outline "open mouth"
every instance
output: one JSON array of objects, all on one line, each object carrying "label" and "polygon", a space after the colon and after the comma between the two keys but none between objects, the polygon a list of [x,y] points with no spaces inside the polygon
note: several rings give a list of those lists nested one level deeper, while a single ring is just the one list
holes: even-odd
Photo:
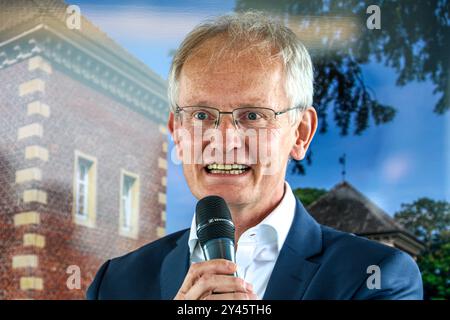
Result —
[{"label": "open mouth", "polygon": [[251,167],[244,164],[210,164],[204,167],[208,174],[235,175],[245,174]]}]

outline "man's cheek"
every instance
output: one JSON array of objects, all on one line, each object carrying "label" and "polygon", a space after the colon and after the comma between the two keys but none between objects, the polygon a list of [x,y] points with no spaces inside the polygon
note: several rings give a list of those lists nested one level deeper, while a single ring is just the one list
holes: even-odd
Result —
[{"label": "man's cheek", "polygon": [[193,134],[189,131],[184,129],[180,129],[177,133],[178,144],[177,145],[177,156],[181,159],[182,163],[188,165],[201,164],[202,162],[201,151],[202,153],[202,140],[196,136],[195,131]]},{"label": "man's cheek", "polygon": [[279,129],[269,129],[260,132],[259,139],[258,158],[260,159],[261,173],[264,175],[272,175],[278,172],[280,168],[281,161],[281,153],[280,146],[284,145],[281,138],[281,134]]}]

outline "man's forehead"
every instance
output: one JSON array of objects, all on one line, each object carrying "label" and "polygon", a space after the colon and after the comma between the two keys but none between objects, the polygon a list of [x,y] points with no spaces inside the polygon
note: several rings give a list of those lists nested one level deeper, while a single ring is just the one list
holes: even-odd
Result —
[{"label": "man's forehead", "polygon": [[281,62],[278,63],[270,62],[265,63],[264,59],[258,56],[244,57],[237,59],[228,59],[226,56],[219,60],[212,61],[207,59],[193,59],[184,64],[181,70],[179,80],[181,85],[198,90],[206,89],[211,91],[211,86],[218,86],[223,89],[237,87],[243,90],[247,88],[256,87],[270,86],[281,81],[285,73]]},{"label": "man's forehead", "polygon": [[[208,64],[207,62],[195,64],[188,64],[184,65],[181,71],[179,81],[191,82],[190,85],[202,86],[214,82],[220,82],[224,81],[224,84],[232,81],[237,84],[242,85],[254,85],[263,81],[268,81],[272,78],[275,77],[279,78],[283,71],[281,66],[255,64],[254,61],[248,62],[241,60],[237,62],[232,62],[225,60],[221,60]],[[254,60],[258,58],[253,58]]]},{"label": "man's forehead", "polygon": [[190,56],[182,67],[179,79],[180,85],[179,98],[181,103],[185,105],[199,105],[216,106],[219,100],[221,107],[254,106],[266,107],[280,103],[279,98],[284,95],[285,75],[281,59],[274,59],[267,55],[259,55],[256,49],[239,52],[225,52],[217,43],[217,38],[211,45],[206,42]]},{"label": "man's forehead", "polygon": [[211,75],[202,77],[188,76],[182,77],[179,94],[180,102],[184,104],[193,106],[197,105],[210,106],[217,106],[219,100],[221,106],[229,105],[230,107],[245,106],[252,106],[267,107],[274,103],[273,99],[277,98],[277,93],[283,89],[276,87],[280,86],[280,81],[270,81],[267,76],[263,79],[256,77],[254,79],[244,78],[239,80],[235,77],[225,77]]},{"label": "man's forehead", "polygon": [[191,75],[207,73],[212,74],[243,74],[242,69],[243,65],[247,70],[250,69],[260,72],[272,72],[277,69],[282,68],[282,60],[280,55],[274,54],[274,50],[263,45],[247,43],[247,44],[229,46],[226,44],[227,38],[222,36],[217,36],[207,40],[198,47],[194,49],[185,62],[183,66],[182,71]]}]

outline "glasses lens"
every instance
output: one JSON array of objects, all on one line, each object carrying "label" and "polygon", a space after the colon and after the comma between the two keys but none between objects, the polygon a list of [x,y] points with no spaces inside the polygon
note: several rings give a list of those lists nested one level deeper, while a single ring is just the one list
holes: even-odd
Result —
[{"label": "glasses lens", "polygon": [[210,128],[214,126],[219,116],[218,111],[212,108],[204,107],[184,107],[181,113],[182,121],[183,125],[190,127],[197,127]]},{"label": "glasses lens", "polygon": [[234,118],[237,123],[240,127],[247,128],[266,128],[271,127],[275,125],[275,116],[274,111],[270,109],[253,107],[249,107],[247,108],[243,108],[235,109],[233,113]]}]

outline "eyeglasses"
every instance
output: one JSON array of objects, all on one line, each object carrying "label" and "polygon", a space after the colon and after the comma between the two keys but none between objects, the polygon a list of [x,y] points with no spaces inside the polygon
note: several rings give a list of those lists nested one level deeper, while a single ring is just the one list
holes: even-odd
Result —
[{"label": "eyeglasses", "polygon": [[175,114],[180,118],[182,126],[189,128],[200,127],[204,129],[218,128],[222,114],[228,114],[232,115],[233,123],[236,129],[280,128],[282,124],[281,124],[277,117],[290,111],[303,108],[299,106],[286,109],[282,111],[276,111],[270,108],[256,107],[243,107],[237,108],[229,112],[223,112],[216,108],[203,106],[192,106],[180,107],[176,104]]}]

